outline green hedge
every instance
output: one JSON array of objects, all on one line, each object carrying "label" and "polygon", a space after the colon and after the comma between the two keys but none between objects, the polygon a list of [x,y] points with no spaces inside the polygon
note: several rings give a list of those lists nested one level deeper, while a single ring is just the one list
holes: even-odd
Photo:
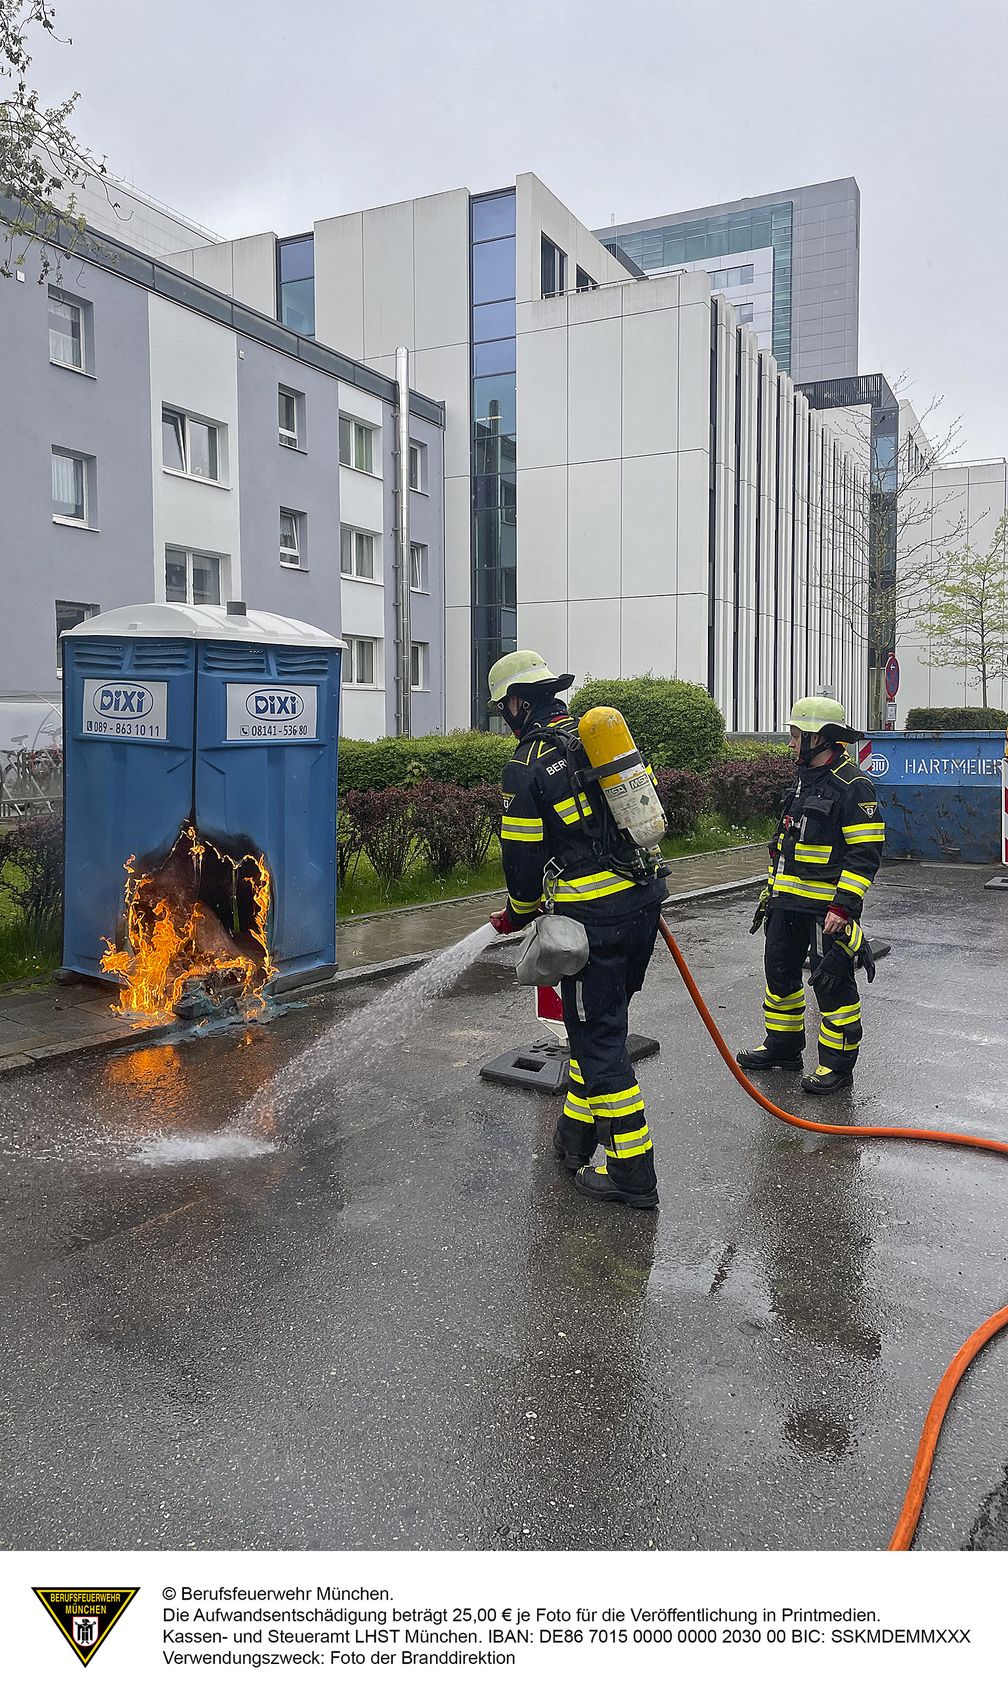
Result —
[{"label": "green hedge", "polygon": [[1008,729],[1008,713],[1001,710],[979,707],[939,707],[913,708],[907,713],[906,730],[974,730],[987,731]]},{"label": "green hedge", "polygon": [[765,742],[749,739],[727,739],[723,744],[719,759],[721,763],[738,760],[761,761],[769,757],[790,757],[790,748],[786,742]]},{"label": "green hedge", "polygon": [[395,736],[373,741],[341,739],[339,743],[339,790],[343,797],[351,790],[373,790],[396,786],[425,778],[468,788],[488,784],[499,785],[504,766],[513,754],[515,742],[511,737],[475,732],[461,732],[410,738]]},{"label": "green hedge", "polygon": [[714,701],[703,688],[689,682],[647,675],[635,678],[595,680],[589,677],[570,700],[571,713],[579,717],[595,706],[608,705],[622,712],[640,750],[654,767],[705,771],[719,759],[725,735],[725,720]]}]

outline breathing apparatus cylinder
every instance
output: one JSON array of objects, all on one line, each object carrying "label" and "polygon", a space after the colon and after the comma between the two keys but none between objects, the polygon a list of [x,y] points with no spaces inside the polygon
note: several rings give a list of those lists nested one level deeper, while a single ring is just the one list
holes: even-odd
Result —
[{"label": "breathing apparatus cylinder", "polygon": [[583,714],[579,722],[578,736],[601,788],[604,800],[616,824],[641,848],[655,848],[666,833],[666,820],[654,785],[621,713],[610,707],[597,707]]}]

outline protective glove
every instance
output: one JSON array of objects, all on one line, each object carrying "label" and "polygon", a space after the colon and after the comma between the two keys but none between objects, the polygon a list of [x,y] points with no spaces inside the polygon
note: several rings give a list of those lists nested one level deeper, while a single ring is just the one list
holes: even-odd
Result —
[{"label": "protective glove", "polygon": [[850,972],[850,957],[841,943],[834,938],[831,946],[827,948],[810,975],[810,982],[821,1005],[832,998]]},{"label": "protective glove", "polygon": [[772,894],[769,884],[761,891],[749,933],[754,935],[766,922]]},{"label": "protective glove", "polygon": [[843,934],[831,938],[831,945],[825,952],[809,979],[818,997],[829,999],[842,984],[852,960],[855,971],[863,968],[870,984],[875,978],[875,959],[867,938],[854,921],[848,921]]},{"label": "protective glove", "polygon": [[497,933],[504,935],[517,932],[521,928],[510,916],[507,908],[490,915],[489,921]]}]

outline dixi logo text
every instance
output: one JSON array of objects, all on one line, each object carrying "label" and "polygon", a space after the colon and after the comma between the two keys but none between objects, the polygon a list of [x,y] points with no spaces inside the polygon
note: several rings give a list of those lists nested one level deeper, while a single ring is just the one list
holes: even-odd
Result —
[{"label": "dixi logo text", "polygon": [[301,718],[304,713],[304,701],[301,695],[293,691],[273,691],[257,690],[246,697],[246,711],[255,720],[284,720]]},{"label": "dixi logo text", "polygon": [[92,698],[93,707],[96,713],[103,717],[112,717],[122,720],[138,720],[147,717],[153,708],[153,696],[149,690],[140,684],[125,681],[103,684],[96,689]]}]

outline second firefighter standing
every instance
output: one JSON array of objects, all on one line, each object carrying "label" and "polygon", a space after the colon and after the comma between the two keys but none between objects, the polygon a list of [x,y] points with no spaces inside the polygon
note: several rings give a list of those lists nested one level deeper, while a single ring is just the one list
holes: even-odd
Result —
[{"label": "second firefighter standing", "polygon": [[820,1013],[817,1065],[801,1082],[808,1094],[831,1094],[850,1086],[862,1039],[862,1010],[854,971],[864,965],[871,982],[875,966],[860,922],[864,902],[881,862],[885,833],[872,781],[847,755],[844,743],[857,738],[840,703],[826,696],[798,700],[790,713],[790,744],[797,768],[770,845],[769,875],[753,925],[765,925],[764,1042],[736,1056],[746,1070],[802,1070],[805,1041],[804,964],[807,956]]}]

